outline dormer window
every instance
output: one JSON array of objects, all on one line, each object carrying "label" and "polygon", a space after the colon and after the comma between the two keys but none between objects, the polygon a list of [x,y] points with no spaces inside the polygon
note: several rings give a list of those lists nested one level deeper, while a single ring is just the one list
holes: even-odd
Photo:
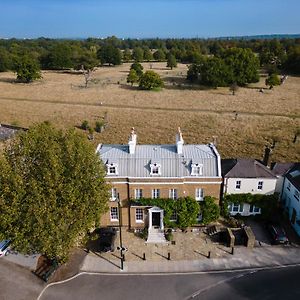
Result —
[{"label": "dormer window", "polygon": [[113,163],[108,164],[106,165],[107,169],[107,175],[118,175],[118,168],[117,164]]},{"label": "dormer window", "polygon": [[150,170],[151,168],[150,175],[161,175],[161,165],[157,163],[152,163],[154,164],[150,164]]},{"label": "dormer window", "polygon": [[203,173],[203,165],[201,164],[196,163],[192,163],[191,166],[191,175],[194,176],[201,176]]}]

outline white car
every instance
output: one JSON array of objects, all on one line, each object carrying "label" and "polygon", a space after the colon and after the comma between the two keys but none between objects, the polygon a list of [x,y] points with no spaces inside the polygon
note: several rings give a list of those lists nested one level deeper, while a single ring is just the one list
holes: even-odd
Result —
[{"label": "white car", "polygon": [[9,246],[11,242],[10,240],[4,240],[0,241],[0,257],[7,255],[9,252]]}]

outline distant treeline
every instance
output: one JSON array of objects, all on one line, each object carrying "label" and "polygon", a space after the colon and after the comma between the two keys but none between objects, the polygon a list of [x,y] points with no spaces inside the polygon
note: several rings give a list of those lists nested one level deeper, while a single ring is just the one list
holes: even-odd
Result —
[{"label": "distant treeline", "polygon": [[163,39],[119,39],[115,37],[109,37],[104,39],[89,38],[85,40],[72,40],[50,39],[44,38],[21,40],[16,39],[0,40],[0,71],[15,70],[15,65],[21,61],[26,57],[36,61],[42,69],[53,69],[57,70],[66,69],[91,69],[98,65],[102,64],[117,65],[123,62],[134,61],[138,62],[147,61],[166,61],[171,54],[179,62],[191,64],[198,64],[203,61],[203,56],[210,57],[210,56],[223,57],[225,52],[230,48],[236,48],[249,49],[257,55],[261,67],[265,68],[268,73],[284,73],[300,74],[300,38],[266,39]]}]

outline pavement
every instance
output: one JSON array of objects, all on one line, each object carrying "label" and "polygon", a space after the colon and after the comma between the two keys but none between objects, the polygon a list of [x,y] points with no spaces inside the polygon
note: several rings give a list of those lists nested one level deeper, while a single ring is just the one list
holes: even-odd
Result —
[{"label": "pavement", "polygon": [[164,261],[143,261],[142,259],[139,261],[125,261],[123,270],[120,269],[120,259],[110,260],[100,255],[102,254],[89,253],[85,258],[80,268],[80,272],[105,273],[114,273],[118,274],[123,273],[132,273],[130,274],[141,273],[145,274],[152,273],[182,273],[205,272],[225,271],[228,270],[233,271],[245,269],[262,269],[283,266],[287,266],[300,264],[300,247],[291,245],[287,246],[279,246],[261,247],[257,247],[250,249],[241,246],[234,248],[234,254],[226,253],[228,254],[226,258],[207,258],[196,260],[191,260],[169,261],[166,256]]}]

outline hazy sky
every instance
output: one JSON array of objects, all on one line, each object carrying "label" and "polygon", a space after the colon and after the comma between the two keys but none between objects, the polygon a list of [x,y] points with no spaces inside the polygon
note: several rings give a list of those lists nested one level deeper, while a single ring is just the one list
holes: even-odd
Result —
[{"label": "hazy sky", "polygon": [[103,37],[115,35],[121,38],[132,37],[210,37],[282,33],[300,33],[300,0],[0,0],[0,37],[15,37],[19,38],[42,37]]}]

